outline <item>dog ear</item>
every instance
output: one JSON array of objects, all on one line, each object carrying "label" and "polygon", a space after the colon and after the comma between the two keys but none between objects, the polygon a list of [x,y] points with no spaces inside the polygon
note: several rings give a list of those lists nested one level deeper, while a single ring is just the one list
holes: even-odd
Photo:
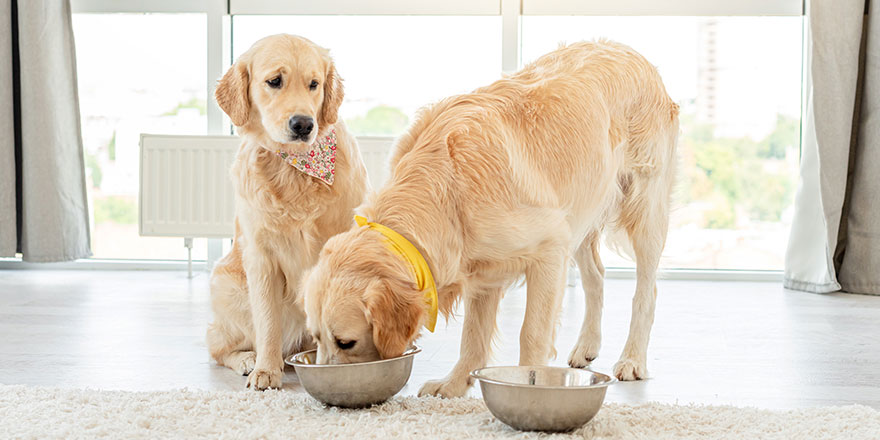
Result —
[{"label": "dog ear", "polygon": [[342,84],[342,79],[337,72],[334,63],[328,54],[326,58],[328,65],[323,88],[324,95],[319,120],[319,128],[328,127],[336,123],[338,118],[338,110],[344,98],[344,92]]},{"label": "dog ear", "polygon": [[414,285],[410,286],[400,286],[396,289],[387,281],[378,279],[371,282],[364,294],[368,317],[372,322],[373,332],[373,341],[380,355],[384,359],[400,356],[406,350],[417,335],[422,319],[422,315],[425,311],[421,293],[416,290]]},{"label": "dog ear", "polygon": [[249,83],[249,75],[246,62],[240,59],[232,66],[227,71],[219,81],[215,90],[215,98],[220,108],[228,115],[235,126],[242,126],[247,122],[249,115],[249,110],[250,106],[248,93]]}]

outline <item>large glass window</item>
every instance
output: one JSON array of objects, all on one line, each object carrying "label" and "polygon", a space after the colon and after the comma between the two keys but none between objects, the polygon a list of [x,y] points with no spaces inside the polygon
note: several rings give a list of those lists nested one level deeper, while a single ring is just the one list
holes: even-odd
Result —
[{"label": "large glass window", "polygon": [[[522,59],[528,62],[566,42],[605,37],[630,45],[658,67],[671,97],[681,105],[680,161],[669,236],[662,265],[669,268],[782,269],[790,222],[799,161],[802,58],[802,17],[627,17],[525,16],[522,20]],[[607,266],[630,266],[634,264],[605,251],[602,258]]]},{"label": "large glass window", "polygon": [[303,36],[330,50],[340,74],[344,79],[345,99],[340,111],[349,129],[357,135],[398,135],[408,126],[418,108],[448,96],[467,92],[498,79],[501,71],[501,16],[337,16],[235,16],[233,20],[233,51],[236,58],[262,37],[278,33],[289,33]]},{"label": "large glass window", "polygon": [[[139,139],[141,133],[179,134],[206,134],[206,18],[204,14],[74,14],[73,21],[76,46],[80,104],[91,226],[92,250],[95,258],[154,259],[185,259],[187,254],[181,238],[139,237],[138,230]],[[206,246],[202,244],[194,247],[194,259],[204,259]]]},{"label": "large glass window", "polygon": [[[803,17],[523,16],[516,35],[524,64],[566,42],[606,37],[632,46],[657,65],[671,97],[682,105],[679,177],[663,266],[669,268],[743,269],[781,269],[790,224],[799,157]],[[137,224],[139,134],[207,134],[207,66],[220,66],[220,60],[208,61],[207,13],[85,13],[74,15],[82,120],[91,213],[93,249],[96,258],[181,259],[187,257],[181,238],[139,237]],[[261,37],[277,33],[300,34],[329,49],[345,82],[346,96],[340,114],[355,135],[399,136],[420,107],[451,95],[468,92],[500,78],[502,61],[502,16],[370,15],[233,15],[230,33],[216,32],[228,39],[235,58]],[[365,141],[362,153],[376,185],[387,170],[385,144]],[[631,262],[603,250],[606,267],[633,266]],[[204,258],[206,245],[196,244],[194,258]]]}]

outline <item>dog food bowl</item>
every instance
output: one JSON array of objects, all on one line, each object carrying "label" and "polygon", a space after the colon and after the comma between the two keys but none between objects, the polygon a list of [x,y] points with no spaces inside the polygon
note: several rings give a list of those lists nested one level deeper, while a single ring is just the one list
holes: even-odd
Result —
[{"label": "dog food bowl", "polygon": [[394,358],[370,362],[346,364],[316,364],[316,349],[295,354],[287,359],[286,363],[293,366],[301,384],[312,397],[328,405],[350,408],[361,408],[384,402],[402,389],[410,377],[414,355],[422,351],[417,347],[412,347],[401,356]]},{"label": "dog food bowl", "polygon": [[508,366],[510,367],[491,367],[474,370],[470,374],[473,378],[479,380],[484,401],[492,414],[506,424],[518,430],[559,432],[572,430],[582,426],[591,420],[599,411],[603,403],[608,385],[615,383],[616,379],[607,375],[583,369],[552,367]]}]

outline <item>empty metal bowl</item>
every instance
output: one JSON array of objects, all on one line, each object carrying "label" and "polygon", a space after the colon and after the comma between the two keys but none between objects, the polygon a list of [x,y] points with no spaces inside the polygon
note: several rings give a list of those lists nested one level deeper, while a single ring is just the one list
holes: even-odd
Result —
[{"label": "empty metal bowl", "polygon": [[360,408],[384,402],[401,390],[408,380],[412,369],[413,356],[421,351],[419,347],[412,347],[399,357],[371,362],[344,364],[316,364],[316,350],[310,350],[293,355],[287,359],[286,363],[293,366],[301,384],[311,396],[328,405],[350,408]]},{"label": "empty metal bowl", "polygon": [[479,381],[485,403],[492,414],[507,425],[520,430],[529,431],[546,431],[557,432],[573,430],[584,425],[594,417],[602,406],[608,385],[615,383],[616,379],[607,375],[583,369],[555,367],[508,366],[510,367],[490,367],[472,371],[470,375]]}]

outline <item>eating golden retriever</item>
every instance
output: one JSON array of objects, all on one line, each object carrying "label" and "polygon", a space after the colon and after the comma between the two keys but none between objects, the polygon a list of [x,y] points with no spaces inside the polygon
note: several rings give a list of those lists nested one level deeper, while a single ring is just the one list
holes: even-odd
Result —
[{"label": "eating golden retriever", "polygon": [[215,93],[216,101],[237,128],[242,143],[231,169],[235,198],[235,233],[231,251],[218,263],[211,276],[211,298],[214,320],[207,330],[207,343],[211,356],[220,364],[248,377],[247,386],[260,390],[281,387],[284,356],[314,344],[305,326],[305,317],[298,291],[302,272],[317,260],[319,250],[330,237],[351,227],[354,208],[362,202],[367,186],[366,171],[355,140],[338,117],[338,110],[343,98],[342,82],[327,51],[304,38],[290,35],[274,35],[258,41],[238,59],[218,82]]},{"label": "eating golden retriever", "polygon": [[347,363],[399,356],[418,336],[422,325],[432,328],[437,311],[448,317],[460,298],[464,303],[464,319],[459,361],[445,379],[424,383],[419,395],[461,396],[470,385],[469,372],[487,364],[500,299],[506,289],[524,274],[527,285],[526,310],[520,336],[520,365],[545,365],[555,354],[555,336],[569,261],[573,257],[581,271],[587,309],[578,340],[567,362],[576,368],[588,365],[599,353],[604,270],[597,253],[602,232],[622,231],[635,254],[637,278],[629,337],[613,373],[622,380],[646,378],[647,348],[656,299],[656,272],[666,236],[678,132],[678,106],[669,98],[656,68],[630,47],[607,41],[573,43],[541,57],[517,73],[468,94],[448,98],[423,110],[418,118],[398,140],[392,157],[390,181],[358,209],[363,216],[354,228],[330,239],[304,282],[308,327],[318,345],[319,363]]}]

